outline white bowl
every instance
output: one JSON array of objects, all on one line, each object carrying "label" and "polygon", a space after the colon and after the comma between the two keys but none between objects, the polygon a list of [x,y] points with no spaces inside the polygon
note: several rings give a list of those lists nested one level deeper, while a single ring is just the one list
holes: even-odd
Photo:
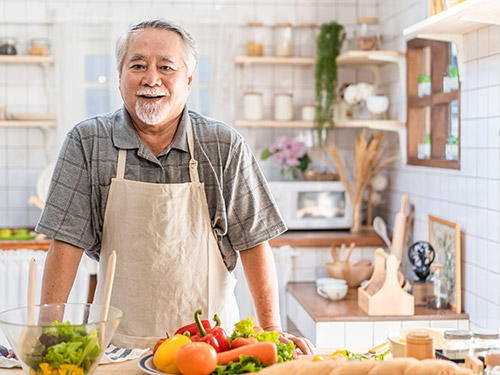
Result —
[{"label": "white bowl", "polygon": [[383,113],[387,111],[389,105],[389,101],[387,96],[386,96],[372,95],[374,96],[369,96],[366,100],[366,106],[369,112],[373,113],[374,114],[379,114]]},{"label": "white bowl", "polygon": [[326,278],[318,278],[316,281],[316,286],[318,287],[324,285],[346,285],[346,280],[342,279],[333,278],[329,277],[324,277]]},{"label": "white bowl", "polygon": [[422,328],[415,328],[407,329],[396,331],[391,331],[387,336],[391,350],[393,358],[397,358],[404,357],[405,355],[406,337],[408,333],[415,331],[422,331],[430,333],[434,336],[434,349],[443,349],[443,339],[444,331],[449,330],[444,328],[432,328],[424,327]]},{"label": "white bowl", "polygon": [[317,287],[317,293],[324,298],[336,301],[343,299],[346,295],[349,287],[345,284],[324,284]]}]

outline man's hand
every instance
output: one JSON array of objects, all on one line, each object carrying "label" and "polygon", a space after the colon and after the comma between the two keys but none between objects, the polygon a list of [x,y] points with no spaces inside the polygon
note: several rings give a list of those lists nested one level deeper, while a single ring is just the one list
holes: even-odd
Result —
[{"label": "man's hand", "polygon": [[313,345],[310,340],[304,337],[297,337],[291,334],[281,331],[283,332],[279,332],[279,338],[280,342],[285,343],[292,342],[296,345],[296,349],[294,350],[293,357],[296,358],[299,353],[297,353],[297,350],[300,350],[303,355],[315,355],[315,349]]}]

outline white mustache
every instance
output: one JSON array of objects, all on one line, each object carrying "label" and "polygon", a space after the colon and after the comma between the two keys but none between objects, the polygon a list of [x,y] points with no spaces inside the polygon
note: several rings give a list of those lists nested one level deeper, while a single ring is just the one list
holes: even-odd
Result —
[{"label": "white mustache", "polygon": [[141,89],[143,90],[138,90],[136,93],[136,95],[141,96],[164,96],[168,97],[171,95],[167,92],[166,92],[159,90],[145,89]]}]

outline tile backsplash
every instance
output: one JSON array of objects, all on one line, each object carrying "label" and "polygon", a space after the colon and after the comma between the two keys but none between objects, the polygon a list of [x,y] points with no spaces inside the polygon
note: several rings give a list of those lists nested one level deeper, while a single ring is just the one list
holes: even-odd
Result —
[{"label": "tile backsplash", "polygon": [[[465,36],[465,61],[468,75],[462,85],[461,110],[461,169],[457,171],[408,166],[399,162],[389,168],[390,186],[385,198],[388,203],[380,212],[391,228],[402,196],[406,192],[415,208],[414,240],[428,240],[428,214],[459,222],[462,233],[462,258],[464,310],[471,315],[471,328],[480,327],[500,329],[500,240],[499,235],[500,203],[500,26],[486,26]],[[358,16],[379,16],[383,49],[406,51],[406,40],[401,30],[427,17],[427,0],[249,0],[245,1],[197,0],[155,0],[143,1],[119,0],[96,1],[92,0],[3,0],[0,4],[0,35],[14,36],[20,41],[18,46],[21,53],[26,53],[29,39],[34,36],[52,37],[51,18],[54,10],[71,4],[85,10],[86,14],[118,15],[131,21],[139,17],[154,16],[174,17],[181,24],[186,20],[205,20],[207,40],[202,48],[211,49],[209,36],[216,28],[205,14],[216,14],[230,32],[241,36],[241,25],[257,20],[270,25],[284,20],[296,24],[304,22],[320,23],[336,20],[345,26],[348,36],[352,36]],[[53,133],[35,128],[0,128],[0,227],[35,226],[41,210],[27,205],[29,197],[36,194],[37,177],[45,166],[54,159],[57,149],[53,145]],[[0,65],[0,105],[12,112],[54,112],[53,101],[47,99],[45,87],[53,84],[52,77],[46,77],[38,66]],[[287,69],[291,76],[283,77],[284,70],[253,71],[252,81],[269,98],[273,92],[273,83],[284,84],[305,101],[312,100],[313,69]],[[406,114],[405,94],[399,91],[397,67],[383,67],[381,90],[391,98],[390,117],[404,121]],[[309,131],[258,129],[239,129],[247,138],[257,156],[271,139],[282,133],[304,139],[310,136]],[[334,132],[336,142],[344,153],[351,153],[355,131],[341,129]],[[340,83],[358,81],[364,75],[353,69],[344,69],[339,77]],[[319,276],[319,270],[311,271],[297,265],[293,278],[299,280]],[[244,53],[246,40],[239,40],[227,55],[232,56]],[[394,150],[398,149],[397,136],[388,132],[385,143]],[[228,117],[241,110],[236,104],[235,108],[217,108]],[[277,173],[265,161],[262,166],[268,177],[275,178]],[[304,249],[315,257],[322,258],[324,254],[312,249]]]}]

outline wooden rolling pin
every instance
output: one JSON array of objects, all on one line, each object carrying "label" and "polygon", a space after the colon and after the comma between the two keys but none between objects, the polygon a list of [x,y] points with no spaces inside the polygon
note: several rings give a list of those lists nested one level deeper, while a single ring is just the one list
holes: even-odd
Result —
[{"label": "wooden rolling pin", "polygon": [[393,236],[391,246],[391,252],[399,261],[402,265],[403,257],[403,251],[405,243],[405,236],[406,216],[405,212],[408,199],[408,195],[403,194],[401,201],[401,207],[400,211],[396,214],[394,228]]}]

